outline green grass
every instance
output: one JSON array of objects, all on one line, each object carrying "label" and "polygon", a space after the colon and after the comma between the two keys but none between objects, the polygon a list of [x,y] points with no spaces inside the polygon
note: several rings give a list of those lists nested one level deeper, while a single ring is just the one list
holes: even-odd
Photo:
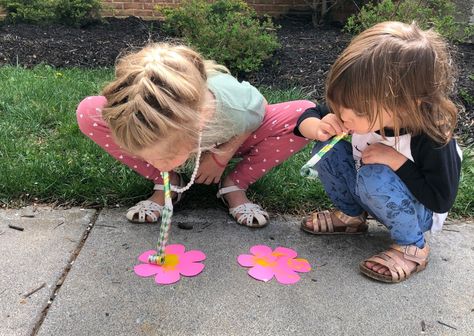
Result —
[{"label": "green grass", "polygon": [[[152,184],[117,162],[81,133],[76,125],[75,110],[77,105],[85,96],[97,94],[105,83],[112,78],[112,69],[84,70],[80,69],[58,70],[45,66],[29,70],[12,67],[0,67],[0,154],[0,202],[9,205],[19,205],[30,202],[39,202],[96,206],[130,205],[150,194]],[[299,169],[309,158],[309,146],[254,184],[251,189],[251,197],[271,210],[286,213],[295,213],[329,207],[330,203],[320,184],[300,177]],[[458,198],[452,212],[454,216],[474,216],[474,157],[471,151],[463,163],[463,175]],[[189,207],[216,206],[217,202],[215,198],[216,186],[197,186],[188,193],[184,206]],[[260,88],[270,103],[305,98],[305,94],[297,89],[278,91]]]},{"label": "green grass", "polygon": [[470,148],[468,149],[463,149],[463,153],[462,172],[460,184],[458,193],[456,201],[450,213],[451,217],[474,217],[474,148]]}]

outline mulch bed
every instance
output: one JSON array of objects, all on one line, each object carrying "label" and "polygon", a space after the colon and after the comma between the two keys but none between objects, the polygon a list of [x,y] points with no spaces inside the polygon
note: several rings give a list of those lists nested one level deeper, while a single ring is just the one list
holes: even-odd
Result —
[{"label": "mulch bed", "polygon": [[[103,24],[79,28],[68,27],[60,25],[49,25],[39,26],[27,24],[5,25],[0,26],[0,65],[9,64],[30,67],[40,64],[46,64],[56,67],[83,67],[88,68],[112,66],[120,52],[137,49],[149,42],[156,42],[173,39],[162,32],[158,21],[143,21],[138,18],[130,17],[125,19],[110,18]],[[350,41],[351,36],[340,32],[340,28],[327,26],[315,28],[305,19],[288,17],[277,21],[281,27],[278,34],[282,47],[271,59],[267,60],[260,71],[246,75],[243,79],[249,80],[256,85],[264,85],[276,88],[300,87],[310,94],[310,98],[318,100],[324,96],[324,82],[331,64]],[[474,98],[474,80],[468,77],[474,75],[474,44],[458,44],[453,47],[453,53],[459,69],[458,90],[463,90]],[[465,111],[461,111],[458,124],[457,133],[465,145],[474,143],[474,103],[455,96],[456,101],[465,107]]]}]

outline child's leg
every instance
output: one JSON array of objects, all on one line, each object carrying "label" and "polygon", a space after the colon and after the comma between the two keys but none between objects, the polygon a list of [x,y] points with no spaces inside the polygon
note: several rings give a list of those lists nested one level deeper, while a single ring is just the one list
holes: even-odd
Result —
[{"label": "child's leg", "polygon": [[156,184],[161,184],[162,182],[160,171],[148,163],[128,154],[124,151],[116,144],[111,136],[110,129],[102,117],[102,109],[106,102],[105,96],[92,96],[84,99],[79,105],[76,112],[78,124],[81,131],[107,152],[122,163],[134,170],[139,174],[152,181]]},{"label": "child's leg", "polygon": [[300,150],[307,144],[308,140],[294,135],[293,130],[299,117],[306,109],[315,106],[311,101],[294,101],[267,106],[265,116],[261,125],[238,149],[235,156],[243,158],[236,166],[222,181],[222,187],[236,186],[243,190],[236,190],[229,192],[224,196],[232,210],[231,213],[240,224],[255,227],[261,227],[267,224],[268,214],[260,206],[250,203],[245,192],[249,185],[253,183],[272,169]]},{"label": "child's leg", "polygon": [[[321,160],[317,163],[315,168],[318,172],[319,178],[328,196],[336,207],[345,214],[352,217],[361,215],[365,209],[362,207],[361,202],[355,191],[356,179],[356,171],[352,151],[352,147],[350,143],[346,141],[338,141],[330,151],[325,154]],[[313,147],[312,155],[314,155],[330,141],[319,142]]]},{"label": "child's leg", "polygon": [[395,243],[389,249],[362,262],[359,267],[361,272],[372,278],[386,282],[399,282],[404,280],[414,273],[420,272],[426,267],[429,254],[429,247],[425,242],[423,233],[429,230],[432,225],[432,211],[424,207],[412,194],[394,171],[387,166],[379,164],[363,165],[358,172],[356,190],[362,202],[375,217],[390,230],[391,236]]},{"label": "child's leg", "polygon": [[375,164],[361,166],[357,176],[357,182],[356,191],[361,201],[367,209],[375,218],[389,229],[393,240],[400,245],[415,245],[420,248],[424,248],[425,242],[423,233],[431,229],[432,223],[432,211],[423,206],[413,195],[406,186],[392,169],[385,165]]},{"label": "child's leg", "polygon": [[[351,144],[346,141],[340,141],[329,151],[322,158],[313,168],[318,171],[319,178],[328,196],[338,210],[332,211],[325,210],[316,212],[304,220],[301,225],[302,230],[314,234],[358,234],[367,231],[366,218],[367,214],[355,192],[356,174]],[[314,147],[312,153],[313,156],[322,148],[330,142],[318,142]]]},{"label": "child's leg", "polygon": [[293,130],[300,115],[307,109],[315,105],[309,101],[301,100],[269,105],[267,107],[265,117],[261,125],[242,145],[237,151],[236,156],[244,159],[237,164],[234,170],[230,172],[228,176],[234,184],[245,190],[253,183],[266,174],[274,167],[277,166],[302,149],[308,143],[307,139],[293,135]]}]

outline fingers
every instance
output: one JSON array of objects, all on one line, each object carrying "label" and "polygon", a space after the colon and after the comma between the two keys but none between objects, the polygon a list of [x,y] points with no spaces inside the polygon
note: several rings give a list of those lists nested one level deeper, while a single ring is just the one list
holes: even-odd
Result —
[{"label": "fingers", "polygon": [[320,125],[319,131],[324,134],[326,134],[330,136],[333,136],[337,134],[337,130],[331,123],[323,122]]},{"label": "fingers", "polygon": [[362,153],[361,157],[362,163],[367,164],[373,163],[371,159],[373,155],[372,156],[373,151],[373,147],[372,146],[368,146]]},{"label": "fingers", "polygon": [[317,132],[320,141],[326,141],[331,137],[340,134],[344,133],[348,133],[349,130],[345,127],[343,121],[333,114],[328,114],[322,119]]},{"label": "fingers", "polygon": [[323,118],[324,121],[328,123],[332,126],[336,133],[336,134],[340,134],[344,132],[347,133],[348,131],[348,129],[344,126],[344,122],[334,114],[328,114],[327,116]]},{"label": "fingers", "polygon": [[317,138],[320,141],[326,141],[333,136],[325,131],[319,130],[316,132]]},{"label": "fingers", "polygon": [[195,179],[195,183],[201,184],[203,183],[203,179],[201,175],[198,174]]},{"label": "fingers", "polygon": [[200,174],[202,175],[198,175],[195,180],[196,183],[201,184],[209,185],[218,183],[220,180],[220,176],[211,175],[207,176],[208,175]]}]

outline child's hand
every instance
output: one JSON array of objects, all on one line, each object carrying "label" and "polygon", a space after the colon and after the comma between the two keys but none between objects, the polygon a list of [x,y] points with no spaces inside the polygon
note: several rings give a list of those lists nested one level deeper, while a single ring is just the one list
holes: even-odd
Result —
[{"label": "child's hand", "polygon": [[362,163],[367,164],[384,164],[390,167],[394,171],[398,170],[406,161],[408,157],[406,157],[391,147],[380,143],[375,143],[368,146],[362,153]]},{"label": "child's hand", "polygon": [[[227,164],[229,160],[225,157],[213,153],[207,152],[202,154],[200,165],[194,182],[207,185],[219,182]],[[215,161],[218,160],[219,164]],[[214,158],[211,156],[214,155]]]},{"label": "child's hand", "polygon": [[325,116],[320,120],[319,127],[316,128],[316,136],[317,136],[316,140],[322,141],[326,141],[332,137],[339,134],[344,133],[348,133],[349,130],[345,127],[342,121],[335,114],[331,113]]}]

